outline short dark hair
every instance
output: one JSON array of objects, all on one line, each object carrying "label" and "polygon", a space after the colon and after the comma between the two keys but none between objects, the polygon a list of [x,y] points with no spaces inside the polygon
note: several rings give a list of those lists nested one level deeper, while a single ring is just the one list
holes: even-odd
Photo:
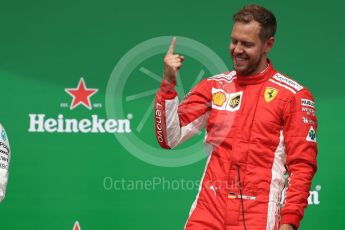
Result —
[{"label": "short dark hair", "polygon": [[259,5],[255,4],[251,4],[245,6],[239,11],[233,15],[233,18],[234,22],[238,22],[249,23],[254,20],[255,21],[259,23],[261,27],[260,35],[259,35],[262,41],[266,41],[270,37],[274,36],[277,28],[277,22],[275,17],[273,13],[267,9]]}]

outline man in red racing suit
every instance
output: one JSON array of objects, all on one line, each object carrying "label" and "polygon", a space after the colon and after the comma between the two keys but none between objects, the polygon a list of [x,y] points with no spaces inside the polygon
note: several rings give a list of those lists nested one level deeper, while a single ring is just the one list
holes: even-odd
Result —
[{"label": "man in red racing suit", "polygon": [[[202,230],[208,229],[227,230],[251,229],[255,230],[268,229],[289,229],[298,228],[306,206],[312,179],[317,169],[316,159],[317,151],[316,139],[317,121],[315,114],[314,100],[310,92],[298,83],[274,69],[266,54],[262,54],[257,71],[246,71],[246,65],[250,60],[251,51],[246,49],[244,43],[251,39],[243,38],[234,25],[230,50],[236,71],[231,71],[204,79],[187,95],[180,105],[174,86],[176,85],[174,78],[168,78],[169,71],[177,71],[170,76],[175,76],[184,58],[173,53],[175,37],[164,60],[166,65],[163,82],[157,94],[155,103],[156,137],[161,146],[168,149],[173,148],[204,128],[208,131],[205,140],[209,154],[198,195],[192,206],[185,229]],[[281,198],[285,187],[284,201]],[[169,63],[169,57],[176,61]]]}]

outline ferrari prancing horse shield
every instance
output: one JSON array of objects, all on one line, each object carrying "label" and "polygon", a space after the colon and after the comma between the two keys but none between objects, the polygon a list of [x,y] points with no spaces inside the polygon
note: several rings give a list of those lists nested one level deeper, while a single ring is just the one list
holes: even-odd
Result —
[{"label": "ferrari prancing horse shield", "polygon": [[264,96],[266,102],[270,102],[277,96],[278,92],[278,90],[274,88],[270,87],[267,87],[265,91]]}]

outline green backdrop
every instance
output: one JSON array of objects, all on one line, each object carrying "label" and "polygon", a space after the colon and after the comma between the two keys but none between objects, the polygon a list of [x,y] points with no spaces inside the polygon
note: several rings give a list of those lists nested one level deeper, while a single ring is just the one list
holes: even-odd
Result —
[{"label": "green backdrop", "polygon": [[[12,152],[9,181],[6,198],[0,205],[0,230],[31,229],[72,229],[77,220],[81,229],[182,229],[197,191],[199,182],[205,163],[201,149],[202,133],[172,152],[160,150],[154,136],[152,99],[158,87],[163,65],[162,60],[172,35],[178,36],[176,50],[187,57],[180,74],[178,90],[181,96],[191,88],[195,81],[232,67],[228,49],[233,13],[250,1],[181,1],[135,0],[123,1],[97,0],[72,1],[15,0],[1,2],[0,13],[0,92],[1,98],[0,121],[7,130]],[[345,185],[343,174],[345,148],[343,144],[344,132],[343,118],[345,93],[343,89],[344,46],[343,11],[345,4],[340,1],[257,1],[271,9],[279,20],[275,46],[270,55],[276,69],[296,79],[312,91],[316,99],[319,124],[318,136],[319,150],[319,169],[313,181],[311,199],[300,229],[343,229],[342,217],[345,210],[343,192]],[[82,77],[87,88],[99,89],[90,99],[91,110],[81,104],[70,110],[73,97],[64,89],[75,88]],[[54,125],[63,122],[62,118],[77,121],[76,133]],[[37,120],[39,113],[46,120],[40,133],[38,121],[31,120],[30,115]],[[131,131],[126,133],[126,129],[129,123]],[[95,127],[90,127],[97,117]]]}]

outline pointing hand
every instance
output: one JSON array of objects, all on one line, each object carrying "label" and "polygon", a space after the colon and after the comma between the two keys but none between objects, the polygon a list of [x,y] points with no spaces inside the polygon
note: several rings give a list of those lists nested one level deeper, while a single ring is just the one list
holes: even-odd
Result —
[{"label": "pointing hand", "polygon": [[176,54],[174,54],[174,50],[176,42],[176,37],[173,37],[173,39],[165,56],[164,61],[164,79],[172,83],[173,82],[175,81],[177,74],[182,65],[183,60],[184,62],[184,57],[180,55]]}]

